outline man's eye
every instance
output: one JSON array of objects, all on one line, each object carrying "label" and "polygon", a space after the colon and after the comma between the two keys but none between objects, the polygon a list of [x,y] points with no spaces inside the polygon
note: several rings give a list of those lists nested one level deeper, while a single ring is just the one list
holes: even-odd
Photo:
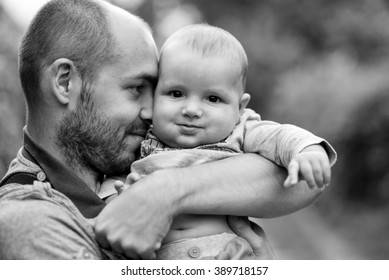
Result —
[{"label": "man's eye", "polygon": [[172,98],[179,98],[183,97],[183,93],[179,91],[170,91],[169,94]]},{"label": "man's eye", "polygon": [[145,86],[146,85],[138,85],[136,86],[132,86],[128,87],[128,89],[131,93],[133,95],[137,96],[141,95],[144,90]]},{"label": "man's eye", "polygon": [[145,90],[146,86],[145,84],[141,84],[143,85],[139,85],[135,87],[136,91],[141,93],[142,92]]},{"label": "man's eye", "polygon": [[208,98],[208,102],[209,101],[212,103],[218,103],[222,101],[221,98],[220,98],[216,96],[209,96]]}]

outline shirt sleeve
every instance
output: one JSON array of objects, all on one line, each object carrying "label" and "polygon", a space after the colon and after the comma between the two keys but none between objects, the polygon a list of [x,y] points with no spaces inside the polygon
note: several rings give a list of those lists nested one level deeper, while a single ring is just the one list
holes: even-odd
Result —
[{"label": "shirt sleeve", "polygon": [[262,121],[260,115],[249,109],[246,109],[241,118],[241,124],[244,130],[243,133],[243,151],[246,152],[257,153],[279,165],[286,167],[294,156],[310,145],[318,144],[323,146],[327,153],[331,166],[336,162],[337,155],[333,147],[324,139],[317,136],[306,130],[294,125],[286,124],[281,124],[271,121]]}]

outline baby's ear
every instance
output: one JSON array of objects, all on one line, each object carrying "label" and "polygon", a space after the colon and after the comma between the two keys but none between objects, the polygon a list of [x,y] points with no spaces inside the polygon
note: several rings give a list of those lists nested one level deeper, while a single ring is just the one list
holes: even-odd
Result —
[{"label": "baby's ear", "polygon": [[241,114],[246,107],[249,102],[251,97],[249,93],[243,93],[243,95],[242,95],[240,100],[239,109],[239,110]]}]

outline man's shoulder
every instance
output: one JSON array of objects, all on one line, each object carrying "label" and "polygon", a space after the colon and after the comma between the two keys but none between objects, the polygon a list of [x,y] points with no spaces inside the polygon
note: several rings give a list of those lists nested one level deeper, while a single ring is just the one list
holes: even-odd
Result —
[{"label": "man's shoulder", "polygon": [[84,219],[82,215],[74,204],[67,196],[52,188],[50,182],[36,180],[29,183],[12,182],[4,184],[0,189],[0,205],[9,202],[13,203],[18,202],[23,202],[24,205],[34,205],[34,208],[40,208],[40,205],[45,205],[54,211],[57,209],[66,215],[70,215],[76,217],[80,220]]},{"label": "man's shoulder", "polygon": [[37,176],[39,172],[42,172],[41,168],[36,164],[25,157],[24,157],[22,153],[22,149],[20,149],[17,154],[16,158],[12,160],[6,173],[2,179],[0,181],[0,185],[1,185],[5,182],[11,177],[18,173],[31,174],[35,176]]},{"label": "man's shoulder", "polygon": [[[43,193],[47,193],[45,190],[52,187],[49,185],[42,186],[44,185],[35,186],[34,182],[40,177],[42,177],[43,170],[36,164],[23,156],[21,148],[17,154],[16,158],[12,160],[6,173],[4,177],[0,181],[0,199],[19,199],[23,196],[26,200],[30,195],[34,196],[33,190]],[[29,180],[24,179],[27,177],[31,177]]]}]

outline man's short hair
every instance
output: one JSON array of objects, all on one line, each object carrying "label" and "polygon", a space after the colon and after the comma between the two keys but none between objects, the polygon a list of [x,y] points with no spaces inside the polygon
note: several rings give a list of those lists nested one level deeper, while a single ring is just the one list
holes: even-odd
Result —
[{"label": "man's short hair", "polygon": [[98,2],[89,0],[54,0],[49,2],[36,14],[22,40],[19,53],[19,72],[22,88],[26,96],[27,102],[31,105],[36,103],[39,99],[40,82],[42,71],[50,65],[57,59],[62,58],[67,58],[73,62],[83,82],[84,87],[92,83],[101,67],[109,62],[113,50],[114,40],[110,30],[105,10]]},{"label": "man's short hair", "polygon": [[228,58],[232,57],[239,61],[241,68],[241,77],[243,85],[243,88],[245,88],[248,65],[248,60],[244,49],[240,42],[230,33],[224,29],[206,24],[192,24],[194,25],[189,25],[182,28],[169,37],[163,45],[161,51],[160,59],[163,60],[163,51],[172,43],[182,43],[203,56],[219,56]]}]

